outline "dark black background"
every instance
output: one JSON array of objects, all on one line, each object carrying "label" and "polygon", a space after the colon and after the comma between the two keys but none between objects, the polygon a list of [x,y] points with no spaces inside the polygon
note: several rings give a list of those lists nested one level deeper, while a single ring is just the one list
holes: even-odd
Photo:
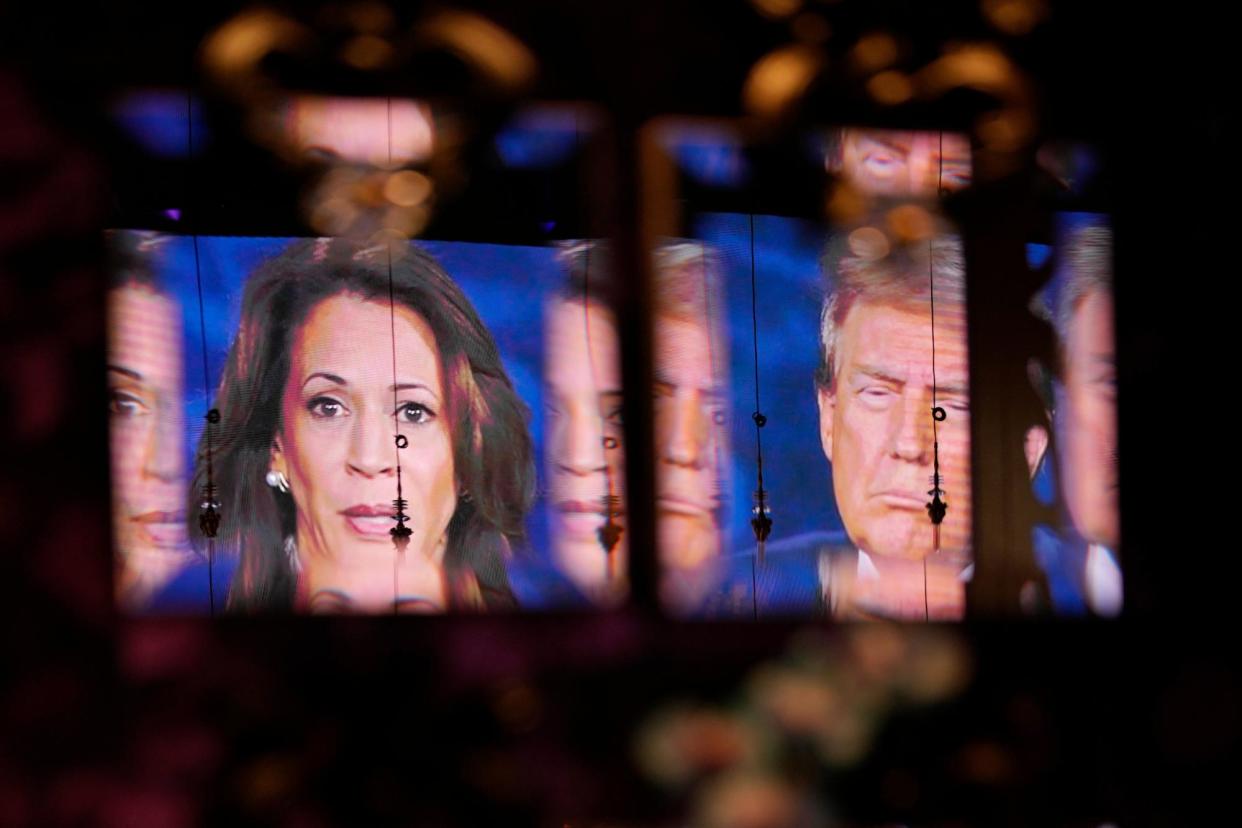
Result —
[{"label": "dark black background", "polygon": [[[257,232],[291,221],[297,183],[257,153],[239,148],[218,170],[152,166],[116,134],[104,115],[110,95],[130,86],[194,86],[196,42],[235,8],[123,2],[9,4],[0,14],[0,355],[0,584],[6,585],[0,700],[0,824],[71,824],[644,824],[669,820],[678,808],[637,777],[630,760],[632,730],[654,703],[675,696],[726,698],[752,665],[780,651],[794,625],[678,625],[655,613],[651,561],[637,556],[635,608],[611,616],[426,619],[247,619],[124,621],[111,608],[103,357],[103,286],[99,229],[138,214],[162,192],[194,187],[205,231],[215,219]],[[1229,763],[1239,740],[1237,648],[1225,631],[1237,603],[1235,483],[1232,280],[1236,271],[1233,44],[1213,3],[1153,5],[1060,3],[1040,30],[1008,48],[1038,83],[1047,132],[1093,142],[1107,159],[1102,188],[1079,206],[1111,210],[1116,228],[1120,414],[1127,615],[1116,624],[1043,620],[973,621],[961,628],[975,651],[976,682],[957,703],[893,721],[864,765],[832,780],[828,794],[861,825],[895,819],[933,824],[1183,824],[1235,788]],[[784,24],[765,21],[740,2],[459,3],[485,11],[526,40],[543,64],[536,98],[598,101],[613,118],[616,139],[605,147],[606,209],[594,220],[624,245],[639,238],[636,129],[666,112],[736,116],[745,72],[760,55],[789,38]],[[928,53],[947,38],[987,35],[974,4],[844,2],[824,5],[837,39],[880,26],[905,32]],[[513,182],[505,199],[481,184],[479,234],[522,238],[516,219],[530,191]],[[1002,745],[1010,772],[982,779],[961,772],[960,752],[979,741]],[[840,121],[877,118],[844,80],[823,92]],[[499,702],[515,685],[532,690],[538,704],[515,720]],[[908,112],[909,120],[950,127],[961,112]],[[644,347],[627,353],[627,380],[644,377]],[[639,443],[650,436],[641,416],[628,419]],[[643,321],[640,301],[624,309]]]}]

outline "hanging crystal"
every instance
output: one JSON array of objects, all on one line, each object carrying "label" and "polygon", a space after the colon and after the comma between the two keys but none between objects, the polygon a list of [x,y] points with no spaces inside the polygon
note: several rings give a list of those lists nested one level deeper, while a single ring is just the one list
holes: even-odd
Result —
[{"label": "hanging crystal", "polygon": [[597,529],[597,537],[605,552],[611,555],[619,542],[624,530],[614,519],[621,514],[621,500],[619,496],[611,493],[611,480],[609,486],[610,493],[603,498],[603,503],[606,519],[604,524]]},{"label": "hanging crystal", "polygon": [[[937,529],[937,540],[938,542],[938,529],[946,514],[948,507],[941,498],[944,493],[939,466],[938,439],[933,443],[933,474],[931,478],[932,488],[926,493],[933,498],[926,506],[930,520]],[[946,419],[947,415],[943,408],[937,406],[932,409],[933,422],[937,423]]]},{"label": "hanging crystal", "polygon": [[211,430],[212,426],[221,420],[219,409],[211,408],[205,417],[208,423],[206,435],[207,480],[202,490],[202,498],[200,502],[199,527],[205,537],[210,539],[217,537],[221,521],[220,504],[218,500],[213,471]]},{"label": "hanging crystal", "polygon": [[405,512],[409,502],[403,497],[400,465],[397,469],[397,498],[393,501],[395,526],[390,529],[390,534],[393,540],[394,546],[398,552],[403,552],[408,547],[412,531],[406,524],[409,519]]}]

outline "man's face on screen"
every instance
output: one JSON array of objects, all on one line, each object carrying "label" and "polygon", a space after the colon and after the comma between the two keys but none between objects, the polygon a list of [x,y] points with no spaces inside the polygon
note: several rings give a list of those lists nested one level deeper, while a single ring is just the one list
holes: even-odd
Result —
[{"label": "man's face on screen", "polygon": [[965,136],[957,133],[919,132],[851,128],[842,131],[839,174],[860,190],[871,195],[927,197],[936,197],[938,188],[952,191],[967,187],[971,180],[971,156],[969,143]]},{"label": "man's face on screen", "polygon": [[[926,510],[933,471],[932,325],[926,308],[859,301],[851,307],[838,331],[833,388],[819,390],[822,442],[831,466],[836,501],[845,528],[853,543],[868,554],[906,559],[926,558],[934,549],[933,527]],[[949,306],[936,309],[936,403],[946,410],[947,419],[937,425],[943,497],[949,508],[940,532],[940,549],[965,554],[969,548],[971,518],[969,399],[964,309]]]},{"label": "man's face on screen", "polygon": [[1115,346],[1113,332],[1113,306],[1111,293],[1103,289],[1093,289],[1082,298],[1074,310],[1065,344],[1065,383],[1059,394],[1057,423],[1066,503],[1076,529],[1086,540],[1116,548],[1119,540]]},{"label": "man's face on screen", "polygon": [[661,553],[666,565],[682,568],[695,566],[718,551],[719,541],[715,513],[720,504],[719,471],[726,419],[723,383],[712,366],[718,363],[705,321],[659,314],[655,321],[655,431],[657,458],[657,504]]},{"label": "man's face on screen", "polygon": [[549,502],[552,510],[555,559],[559,568],[582,588],[595,593],[611,579],[625,579],[626,541],[624,534],[609,554],[601,540],[600,533],[612,508],[614,525],[624,528],[624,457],[621,422],[622,401],[618,338],[613,313],[595,301],[557,300],[547,310],[545,377],[548,445]]}]

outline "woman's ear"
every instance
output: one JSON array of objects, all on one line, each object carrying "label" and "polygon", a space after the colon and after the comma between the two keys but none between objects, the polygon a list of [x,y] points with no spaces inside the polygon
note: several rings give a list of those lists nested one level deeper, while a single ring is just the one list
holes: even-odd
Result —
[{"label": "woman's ear", "polygon": [[278,432],[274,437],[271,448],[269,462],[269,471],[273,471],[278,472],[288,478],[288,473],[287,462],[283,447],[281,436]]}]

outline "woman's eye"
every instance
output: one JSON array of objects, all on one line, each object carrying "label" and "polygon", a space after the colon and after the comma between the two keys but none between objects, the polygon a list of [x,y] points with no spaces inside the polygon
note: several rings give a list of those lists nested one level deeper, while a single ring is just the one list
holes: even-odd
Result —
[{"label": "woman's eye", "polygon": [[126,418],[136,417],[148,413],[149,409],[145,403],[138,397],[130,393],[114,389],[110,392],[109,407],[110,413],[116,416]]},{"label": "woman's eye", "polygon": [[324,419],[341,417],[345,412],[345,406],[339,401],[330,397],[320,396],[311,399],[307,404],[307,410],[315,417]]},{"label": "woman's eye", "polygon": [[399,409],[399,414],[406,422],[416,424],[421,424],[429,422],[434,418],[435,414],[431,409],[424,405],[419,403],[405,403]]}]

